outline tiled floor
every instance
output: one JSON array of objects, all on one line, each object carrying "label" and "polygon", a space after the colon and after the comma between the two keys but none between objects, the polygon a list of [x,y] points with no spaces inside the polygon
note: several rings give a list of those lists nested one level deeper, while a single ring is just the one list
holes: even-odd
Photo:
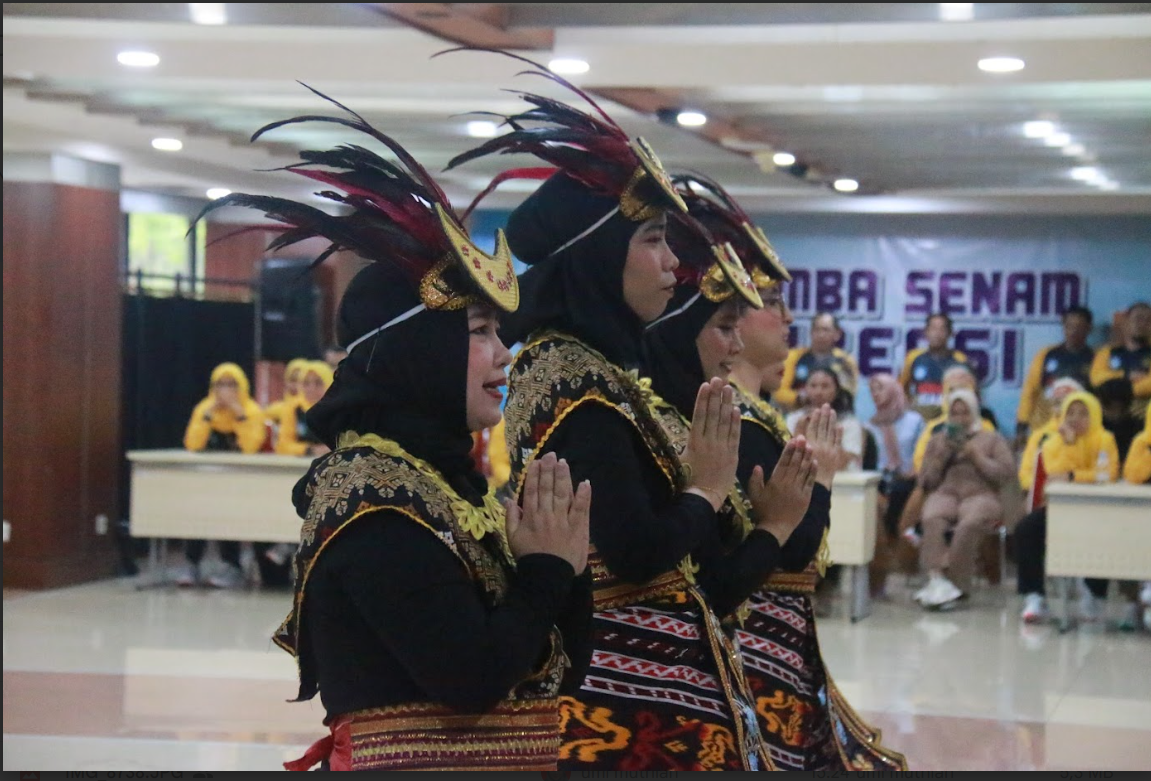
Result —
[{"label": "tiled floor", "polygon": [[[267,639],[287,609],[286,593],[135,590],[129,582],[108,582],[52,592],[5,594],[3,628],[4,770],[274,770],[321,734],[319,703],[286,703],[294,694],[294,662]],[[883,730],[886,744],[907,754],[912,770],[1007,769],[1145,769],[1151,766],[1151,634],[1122,634],[1089,625],[1062,636],[1052,627],[1021,627],[1016,602],[1005,590],[983,588],[964,611],[924,615],[899,588],[892,600],[876,603],[872,616],[854,625],[837,614],[819,621],[823,653],[842,691],[865,717]]]}]

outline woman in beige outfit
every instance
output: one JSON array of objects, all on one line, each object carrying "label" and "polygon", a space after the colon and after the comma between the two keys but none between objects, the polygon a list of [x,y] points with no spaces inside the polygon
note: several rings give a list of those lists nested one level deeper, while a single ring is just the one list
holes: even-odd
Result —
[{"label": "woman in beige outfit", "polygon": [[[922,516],[923,540],[920,552],[920,565],[929,575],[929,583],[914,596],[926,609],[949,609],[966,596],[970,589],[980,538],[1004,515],[999,492],[1005,483],[1016,479],[1014,461],[1009,445],[999,433],[982,429],[979,403],[974,393],[966,389],[955,389],[945,399],[949,423],[930,439],[918,481],[926,495]],[[949,544],[945,536],[949,530],[952,534]]]}]

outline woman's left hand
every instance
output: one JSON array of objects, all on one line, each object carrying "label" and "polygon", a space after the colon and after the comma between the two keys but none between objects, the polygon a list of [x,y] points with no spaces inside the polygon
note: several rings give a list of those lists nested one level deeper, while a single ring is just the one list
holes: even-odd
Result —
[{"label": "woman's left hand", "polygon": [[803,418],[796,427],[796,435],[804,437],[818,465],[815,480],[830,490],[836,471],[848,458],[842,449],[842,427],[838,425],[836,412],[825,403],[821,408],[815,409]]}]

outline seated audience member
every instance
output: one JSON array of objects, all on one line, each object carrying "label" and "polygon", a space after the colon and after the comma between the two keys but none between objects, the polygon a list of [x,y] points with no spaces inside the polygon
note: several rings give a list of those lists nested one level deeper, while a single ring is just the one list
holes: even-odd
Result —
[{"label": "seated audience member", "polygon": [[[978,380],[972,370],[966,364],[957,364],[946,371],[943,376],[944,397],[954,390],[964,388],[971,390],[979,398]],[[942,413],[936,417],[929,419],[916,445],[913,457],[913,465],[916,472],[920,471],[928,443],[932,436],[946,427],[948,419],[947,414]],[[980,409],[979,415],[982,419],[982,428],[986,431],[998,431],[998,426],[990,410]]]},{"label": "seated audience member", "polygon": [[264,411],[265,419],[279,425],[286,408],[294,404],[300,389],[300,372],[309,361],[303,358],[296,358],[288,362],[285,368],[283,394],[281,399],[268,405]]},{"label": "seated audience member", "polygon": [[[216,366],[211,375],[209,395],[196,406],[189,421],[184,438],[184,445],[188,451],[238,452],[250,454],[258,452],[266,436],[263,412],[250,395],[249,381],[242,368],[232,362]],[[220,542],[221,562],[203,562],[206,540],[188,540],[184,548],[186,562],[177,568],[173,579],[181,586],[195,585],[201,578],[209,585],[221,588],[235,587],[242,583],[238,542],[226,541]]]},{"label": "seated audience member", "polygon": [[306,412],[321,399],[333,380],[333,374],[329,365],[322,361],[308,361],[301,372],[300,391],[295,403],[286,408],[281,424],[274,452],[283,455],[311,456],[316,457],[329,452],[329,448],[309,428],[306,419]]},{"label": "seated audience member", "polygon": [[[1119,457],[1113,436],[1103,428],[1101,406],[1091,393],[1074,392],[1064,398],[1057,421],[1056,432],[1045,439],[1040,451],[1046,481],[1091,483],[1115,481],[1119,472]],[[1018,566],[1018,591],[1023,597],[1022,619],[1029,623],[1041,621],[1046,617],[1045,584],[1046,506],[1031,512],[1020,521],[1015,530]],[[1082,592],[1080,606],[1083,617],[1089,619],[1097,617],[1096,599],[1106,595],[1107,580],[1088,579]]]},{"label": "seated audience member", "polygon": [[1019,480],[1021,488],[1026,492],[1032,489],[1036,475],[1039,456],[1041,449],[1047,438],[1057,433],[1060,422],[1058,411],[1064,398],[1073,393],[1086,391],[1084,386],[1074,379],[1067,377],[1054,381],[1048,395],[1056,410],[1056,414],[1040,427],[1031,432],[1028,438],[1019,467]]},{"label": "seated audience member", "polygon": [[1126,482],[1136,484],[1143,484],[1151,482],[1151,405],[1145,412],[1144,428],[1133,440],[1124,463],[1123,476]]},{"label": "seated audience member", "polygon": [[1066,378],[1072,379],[1084,388],[1088,386],[1090,370],[1096,352],[1087,343],[1093,323],[1093,315],[1087,307],[1075,306],[1067,310],[1062,317],[1064,341],[1040,350],[1033,359],[1021,393],[1017,416],[1016,435],[1020,442],[1024,441],[1031,432],[1045,426],[1054,416],[1059,404],[1051,397],[1055,381]]},{"label": "seated audience member", "polygon": [[[946,428],[932,435],[918,480],[925,494],[922,519],[923,541],[920,550],[921,568],[928,573],[929,581],[914,597],[927,609],[949,609],[969,593],[980,540],[1005,513],[1000,495],[1004,486],[1015,483],[1015,464],[1010,448],[1000,434],[983,430],[977,397],[973,391],[964,388],[952,391],[945,399],[948,421]],[[947,531],[953,533],[949,544],[946,539]]]},{"label": "seated audience member", "polygon": [[796,431],[802,420],[813,410],[819,409],[826,403],[837,413],[837,419],[842,431],[841,456],[837,471],[858,471],[862,468],[863,446],[863,428],[852,412],[852,397],[841,386],[837,375],[834,371],[824,368],[816,368],[811,371],[804,386],[805,407],[789,414],[786,419],[789,430]]},{"label": "seated audience member", "polygon": [[343,359],[347,356],[347,352],[344,348],[337,344],[332,344],[325,349],[323,359],[328,365],[334,373]]},{"label": "seated audience member", "polygon": [[1134,398],[1131,383],[1121,379],[1112,379],[1104,382],[1093,390],[1101,405],[1103,426],[1114,436],[1121,464],[1125,462],[1129,450],[1135,437],[1143,428],[1142,419],[1133,413]]},{"label": "seated audience member", "polygon": [[915,446],[925,427],[925,422],[920,414],[908,408],[905,392],[895,377],[887,372],[870,376],[868,383],[875,407],[875,414],[864,426],[870,432],[878,450],[877,468],[884,474],[880,484],[882,529],[877,537],[877,548],[871,571],[871,583],[874,594],[881,593],[889,566],[889,556],[893,544],[898,538],[898,524],[905,504],[916,483],[914,475],[913,454]]},{"label": "seated audience member", "polygon": [[859,372],[853,357],[837,345],[844,335],[835,316],[829,313],[819,313],[813,318],[811,326],[811,346],[807,348],[796,348],[790,351],[784,365],[783,383],[774,396],[776,402],[791,409],[805,406],[806,401],[803,397],[803,389],[812,370],[816,368],[830,369],[835,373],[841,387],[853,396],[857,392]]},{"label": "seated audience member", "polygon": [[1099,387],[1109,379],[1123,379],[1131,384],[1135,400],[1136,414],[1141,415],[1151,396],[1151,304],[1139,301],[1128,309],[1122,323],[1123,340],[1120,346],[1107,345],[1097,350],[1090,376],[1092,386]]},{"label": "seated audience member", "polygon": [[912,350],[907,354],[900,376],[900,382],[904,387],[913,409],[929,420],[942,414],[941,401],[945,394],[944,373],[954,365],[968,363],[964,353],[950,348],[949,344],[953,331],[952,321],[946,313],[934,313],[927,318],[924,335],[928,347]]}]

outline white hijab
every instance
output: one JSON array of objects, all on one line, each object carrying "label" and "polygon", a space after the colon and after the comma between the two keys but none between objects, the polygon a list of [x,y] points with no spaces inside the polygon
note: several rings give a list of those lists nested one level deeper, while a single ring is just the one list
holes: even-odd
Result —
[{"label": "white hijab", "polygon": [[977,396],[972,390],[965,388],[958,388],[950,391],[946,398],[946,410],[949,421],[953,402],[958,401],[963,401],[971,411],[973,418],[969,431],[971,433],[977,433],[982,430],[981,406]]}]

